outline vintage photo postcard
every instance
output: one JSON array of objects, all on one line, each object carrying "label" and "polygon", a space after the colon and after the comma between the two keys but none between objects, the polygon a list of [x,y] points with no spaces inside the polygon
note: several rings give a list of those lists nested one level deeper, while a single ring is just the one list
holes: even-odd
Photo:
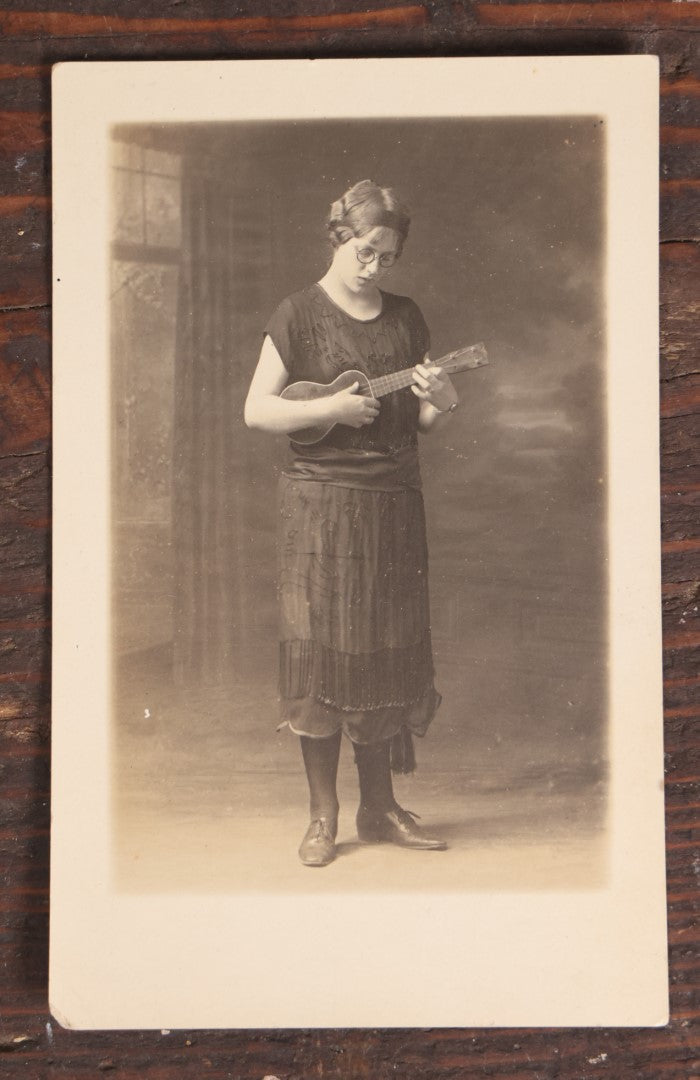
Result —
[{"label": "vintage photo postcard", "polygon": [[69,1028],[663,1025],[668,1017],[664,865],[658,448],[658,71],[655,57],[612,57],[60,64],[54,71],[54,516],[53,791],[50,992],[53,1015]]}]

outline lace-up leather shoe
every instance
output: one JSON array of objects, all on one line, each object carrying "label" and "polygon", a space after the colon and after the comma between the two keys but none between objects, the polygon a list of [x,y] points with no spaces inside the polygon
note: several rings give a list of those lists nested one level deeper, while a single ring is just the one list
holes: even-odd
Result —
[{"label": "lace-up leather shoe", "polygon": [[404,847],[422,850],[446,850],[447,845],[444,841],[425,835],[415,823],[416,814],[397,805],[385,812],[377,811],[360,806],[356,817],[358,837],[362,842],[369,843],[389,842]]},{"label": "lace-up leather shoe", "polygon": [[299,849],[299,857],[304,865],[314,867],[321,867],[327,865],[335,859],[335,838],[337,830],[336,822],[324,817],[319,817],[311,821]]}]

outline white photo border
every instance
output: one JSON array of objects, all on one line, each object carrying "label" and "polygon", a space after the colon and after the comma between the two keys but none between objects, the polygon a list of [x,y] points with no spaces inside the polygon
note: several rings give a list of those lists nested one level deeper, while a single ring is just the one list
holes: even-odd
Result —
[{"label": "white photo border", "polygon": [[[658,63],[655,57],[609,57],[68,63],[54,69],[54,552],[53,749],[50,1004],[57,1021],[74,1028],[660,1026],[668,1020],[663,795],[658,403]],[[108,319],[109,133],[114,124],[348,118],[353,117],[600,116],[607,130],[607,377],[609,500],[609,641],[610,872],[605,888],[583,892],[342,894],[119,894],[112,888],[110,860],[110,431]]]}]

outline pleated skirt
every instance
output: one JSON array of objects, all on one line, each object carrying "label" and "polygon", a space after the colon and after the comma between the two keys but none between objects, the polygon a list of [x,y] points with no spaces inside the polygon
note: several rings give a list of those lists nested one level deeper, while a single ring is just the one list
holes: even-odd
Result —
[{"label": "pleated skirt", "polygon": [[441,700],[434,688],[430,629],[426,532],[422,494],[413,488],[391,491],[362,489],[282,476],[280,485],[279,586],[280,614],[280,694],[283,719],[296,733],[324,738],[342,729],[354,742],[371,743],[403,734],[424,735]]}]

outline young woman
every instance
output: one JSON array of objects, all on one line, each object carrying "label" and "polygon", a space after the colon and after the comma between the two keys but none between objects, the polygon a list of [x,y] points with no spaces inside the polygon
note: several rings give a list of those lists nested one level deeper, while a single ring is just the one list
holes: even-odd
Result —
[{"label": "young woman", "polygon": [[[305,866],[324,866],[334,859],[338,812],[336,780],[342,731],[353,743],[361,790],[356,829],[361,842],[391,842],[408,848],[442,850],[445,842],[425,835],[394,799],[391,771],[409,772],[414,766],[410,734],[424,735],[441,700],[434,687],[428,599],[426,538],[416,432],[432,432],[447,422],[459,401],[449,377],[428,360],[429,334],[423,317],[412,299],[381,290],[379,284],[400,256],[409,230],[409,215],[392,191],[365,180],[355,185],[332,205],[327,227],[334,257],[321,280],[283,300],[266,326],[262,350],[246,402],[245,417],[248,426],[290,435],[292,458],[280,480],[280,593],[281,611],[280,688],[283,721],[299,736],[310,792],[310,824],[298,853]],[[371,378],[413,367],[413,385],[378,399],[358,393],[358,383],[315,400],[290,400],[279,396],[288,384],[307,380],[328,385],[343,371],[359,370]],[[310,445],[295,443],[294,433],[316,425],[333,426],[323,439]]]}]

